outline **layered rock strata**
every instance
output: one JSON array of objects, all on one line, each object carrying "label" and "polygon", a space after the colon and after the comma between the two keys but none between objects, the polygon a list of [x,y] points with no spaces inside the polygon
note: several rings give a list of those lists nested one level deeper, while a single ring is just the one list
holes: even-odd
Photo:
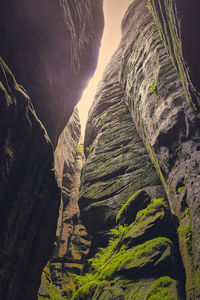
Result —
[{"label": "layered rock strata", "polygon": [[[129,242],[125,228],[120,241],[114,248],[114,257],[110,253],[107,258],[113,267],[113,273],[107,269],[105,261],[99,266],[105,276],[101,277],[96,268],[97,260],[92,262],[93,272],[89,268],[89,273],[93,274],[96,283],[91,281],[86,290],[78,284],[79,288],[73,299],[81,299],[80,294],[96,299],[104,290],[108,290],[109,299],[119,296],[114,294],[117,289],[117,275],[122,276],[122,280],[137,278],[138,282],[137,289],[141,285],[146,274],[143,268],[147,262],[140,261],[135,252],[138,246],[145,247],[146,243],[153,242],[154,235],[170,238],[178,258],[181,252],[181,259],[176,259],[177,265],[168,270],[164,267],[157,271],[158,262],[151,268],[152,274],[156,277],[164,271],[165,275],[179,281],[181,294],[167,294],[167,291],[161,291],[155,296],[156,286],[161,288],[162,284],[154,282],[150,294],[135,292],[134,299],[151,299],[151,296],[160,299],[166,294],[171,299],[198,299],[200,295],[199,286],[199,247],[200,243],[199,236],[199,181],[200,171],[199,142],[198,83],[194,74],[198,74],[198,63],[194,66],[192,55],[196,48],[186,52],[188,33],[185,29],[186,15],[186,6],[181,7],[179,1],[144,1],[134,0],[130,6],[122,22],[122,39],[119,47],[106,69],[103,79],[98,89],[94,104],[90,112],[86,133],[85,148],[89,152],[83,172],[80,200],[81,216],[87,228],[94,237],[93,243],[97,247],[103,244],[97,244],[96,231],[100,233],[104,238],[108,229],[115,225],[115,216],[119,220],[122,212],[122,222],[118,229],[128,223],[130,231],[130,208],[133,213],[133,241]],[[129,139],[121,139],[121,131],[125,132],[124,128],[131,128],[142,140],[141,145],[147,149],[149,155],[145,156],[145,164],[150,157],[165,190],[169,204],[168,213],[171,218],[169,222],[162,226],[164,231],[158,231],[156,218],[150,221],[151,225],[145,219],[145,225],[150,229],[145,233],[138,221],[137,216],[142,214],[142,208],[133,203],[138,198],[129,194],[127,203],[119,212],[120,204],[124,204],[123,193],[129,186],[129,181],[124,182],[120,181],[126,173],[126,163],[124,159],[119,159],[121,153],[125,152],[128,158],[128,171],[133,168],[137,156],[132,148],[126,148],[129,143]],[[137,272],[128,270],[130,247],[134,249],[132,258],[138,266]],[[124,115],[129,119],[129,112],[123,113],[124,102],[132,117],[133,124],[128,127],[128,123],[124,122]],[[148,171],[144,170],[145,177],[139,179],[138,189],[146,187],[144,179],[149,178]],[[101,263],[104,259],[104,254],[109,252],[110,242],[106,248],[104,243],[104,249],[97,256]],[[195,12],[190,28],[189,33],[197,20]],[[192,1],[190,12],[195,10],[196,4]],[[102,286],[98,280],[102,278],[107,282]],[[129,299],[125,292],[120,299]],[[114,280],[114,288],[104,287],[112,285],[110,281]],[[135,175],[141,169],[135,168]],[[135,183],[132,179],[132,185],[133,192]],[[140,165],[144,160],[140,155]],[[115,180],[116,174],[122,176]],[[108,231],[107,239],[112,237]],[[128,265],[124,264],[123,260],[128,261]],[[149,203],[145,200],[145,207]],[[96,288],[100,292],[93,292]],[[188,23],[191,16],[188,14]],[[95,250],[90,254],[94,256]],[[179,20],[179,15],[184,18]],[[170,223],[172,228],[169,233]],[[126,289],[126,284],[121,289]],[[184,278],[186,272],[186,283]]]},{"label": "layered rock strata", "polygon": [[163,196],[164,192],[161,186],[160,181],[152,164],[149,158],[145,148],[136,130],[133,126],[130,114],[125,104],[122,90],[118,80],[120,67],[119,63],[121,58],[122,47],[113,57],[110,63],[110,67],[106,69],[103,79],[99,86],[94,103],[90,111],[86,129],[85,142],[85,151],[87,158],[82,174],[80,196],[79,203],[81,211],[81,217],[89,232],[100,242],[100,238],[101,232],[110,229],[116,225],[116,216],[122,204],[126,202],[138,189],[144,188],[153,197]]},{"label": "layered rock strata", "polygon": [[39,118],[44,125],[52,142],[56,146],[58,138],[64,128],[72,113],[74,107],[80,98],[82,92],[86,85],[89,78],[95,70],[97,58],[103,27],[103,21],[102,0],[77,0],[73,1],[69,0],[35,0],[31,1],[21,0],[17,1],[13,0],[9,1],[1,0],[0,21],[0,54],[14,73],[17,79],[26,89],[32,100],[34,107]]},{"label": "layered rock strata", "polygon": [[199,20],[199,13],[200,5],[198,1],[194,0],[190,2],[183,2],[179,0],[171,0],[165,1],[153,0],[149,1],[151,12],[157,25],[168,52],[179,74],[184,90],[187,101],[197,110],[199,111],[200,104],[199,97],[200,89],[199,80],[200,66],[198,56],[199,58],[200,45],[199,40],[195,38],[194,34],[200,29]]},{"label": "layered rock strata", "polygon": [[0,134],[1,138],[0,149],[0,203],[1,207],[0,220],[0,226],[1,230],[0,239],[0,295],[1,299],[11,300],[26,299],[36,299],[42,270],[53,250],[53,243],[55,238],[59,206],[60,204],[60,194],[53,170],[53,149],[49,139],[43,126],[37,117],[34,110],[30,99],[26,93],[16,81],[11,72],[5,64],[0,58]]},{"label": "layered rock strata", "polygon": [[141,136],[160,177],[167,194],[172,214],[178,218],[179,224],[179,242],[187,277],[186,283],[187,295],[188,299],[199,298],[199,246],[200,242],[199,237],[199,177],[200,173],[199,168],[200,159],[199,152],[199,115],[187,102],[181,81],[167,52],[164,44],[160,37],[158,29],[151,14],[152,9],[147,7],[145,1],[134,1],[126,15],[122,23],[123,35],[122,41],[124,49],[121,73],[121,82],[124,88],[126,103],[130,110],[135,124],[138,131]]},{"label": "layered rock strata", "polygon": [[[56,147],[59,136],[68,121],[77,102],[89,78],[95,69],[103,26],[102,0],[93,1],[89,0],[71,1],[40,0],[26,1],[9,1],[2,0],[0,12],[0,54],[12,70],[18,81],[24,88],[18,85],[13,76],[2,60],[0,74],[1,106],[0,111],[1,151],[0,155],[1,185],[0,193],[1,205],[1,222],[0,287],[0,297],[5,300],[14,299],[36,299],[42,270],[53,252],[53,243],[55,237],[60,199],[60,192],[55,179],[54,166],[54,158],[52,146]],[[65,166],[65,172],[69,173],[68,166]]]},{"label": "layered rock strata", "polygon": [[74,290],[73,274],[79,274],[82,272],[90,246],[90,237],[81,222],[79,216],[80,214],[78,204],[80,177],[81,172],[84,161],[83,146],[80,138],[81,133],[79,117],[76,107],[67,125],[59,138],[58,145],[55,151],[55,168],[57,176],[57,179],[61,187],[61,199],[60,214],[57,229],[57,238],[55,251],[44,270],[42,277],[41,286],[39,292],[39,300],[48,297],[58,297],[59,293],[64,298],[69,297]]},{"label": "layered rock strata", "polygon": [[[105,71],[90,111],[86,128],[85,142],[84,147],[87,158],[82,172],[79,204],[81,213],[81,217],[87,229],[92,234],[92,247],[86,273],[76,279],[78,289],[71,299],[128,299],[132,298],[140,300],[155,294],[154,287],[160,284],[160,289],[158,297],[166,295],[175,299],[185,298],[184,285],[185,277],[179,250],[175,222],[164,199],[166,197],[159,178],[142,141],[133,123],[130,112],[127,108],[123,91],[120,80],[121,70],[121,62],[125,45],[121,44],[113,56]],[[162,284],[166,279],[166,284],[164,292]]]}]

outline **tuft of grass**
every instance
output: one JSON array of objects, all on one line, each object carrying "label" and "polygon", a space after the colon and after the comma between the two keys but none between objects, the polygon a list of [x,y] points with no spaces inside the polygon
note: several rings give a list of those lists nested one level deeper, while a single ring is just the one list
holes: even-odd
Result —
[{"label": "tuft of grass", "polygon": [[79,153],[83,153],[83,145],[79,143],[78,144],[78,151]]},{"label": "tuft of grass", "polygon": [[91,150],[92,146],[93,145],[88,145],[90,146],[86,147],[86,151],[89,152]]},{"label": "tuft of grass", "polygon": [[177,191],[179,195],[181,193],[184,188],[184,186],[180,186],[182,187],[179,187]]},{"label": "tuft of grass", "polygon": [[151,93],[153,93],[155,95],[157,92],[157,83],[156,81],[150,89]]},{"label": "tuft of grass", "polygon": [[148,0],[145,6],[151,13],[151,10],[150,1]]}]

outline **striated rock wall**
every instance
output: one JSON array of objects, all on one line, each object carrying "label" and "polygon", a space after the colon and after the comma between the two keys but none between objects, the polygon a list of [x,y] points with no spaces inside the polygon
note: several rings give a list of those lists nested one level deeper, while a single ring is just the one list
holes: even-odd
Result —
[{"label": "striated rock wall", "polygon": [[26,299],[36,299],[42,270],[53,250],[53,244],[55,237],[59,206],[60,204],[60,194],[53,170],[53,149],[49,139],[43,126],[37,117],[31,103],[30,99],[23,89],[18,85],[9,69],[0,58],[0,134],[1,138],[0,151],[0,203],[1,207],[0,220],[0,226],[1,230],[0,239],[0,295],[1,299],[11,300]]},{"label": "striated rock wall", "polygon": [[[198,60],[197,56],[198,42],[187,43],[191,38],[189,36],[198,24],[197,2],[193,1],[188,5],[175,1],[151,1],[134,0],[127,11],[122,23],[122,37],[119,47],[107,67],[97,92],[94,103],[91,109],[86,129],[85,147],[87,159],[83,170],[80,199],[81,216],[84,223],[93,236],[91,258],[88,262],[87,272],[77,283],[78,289],[72,299],[121,299],[165,299],[196,299],[200,298],[199,283],[200,274],[199,265],[199,231],[200,161],[199,152],[200,146],[198,90]],[[165,197],[165,193],[150,195],[148,188],[159,177],[167,197],[167,202],[156,198]],[[151,165],[149,157],[157,172],[157,176]],[[129,122],[131,114],[133,123]],[[101,250],[96,248],[104,246]],[[157,258],[152,257],[153,252]],[[195,44],[197,49],[192,49]],[[114,230],[108,230],[115,226]]]},{"label": "striated rock wall", "polygon": [[69,297],[74,290],[73,274],[79,274],[82,272],[90,246],[90,237],[81,222],[79,216],[80,214],[78,205],[80,178],[82,168],[85,158],[83,152],[83,146],[81,140],[81,131],[79,117],[77,108],[76,107],[67,125],[60,136],[57,147],[55,151],[55,170],[57,175],[57,179],[61,188],[61,199],[60,214],[57,227],[57,238],[55,251],[43,272],[41,284],[39,292],[39,297],[53,297],[52,294],[57,298],[59,294],[63,297]]},{"label": "striated rock wall", "polygon": [[[103,27],[102,0],[59,1],[55,0],[11,1],[1,0],[0,19],[0,55],[7,63],[21,85],[17,84],[13,76],[2,60],[0,68],[0,112],[1,116],[0,121],[1,140],[0,145],[0,168],[1,172],[0,195],[1,214],[0,219],[1,227],[0,242],[1,246],[0,255],[0,298],[7,300],[36,299],[41,276],[42,270],[53,252],[53,245],[56,235],[56,226],[60,201],[60,194],[55,177],[54,168],[54,158],[52,146],[56,147],[59,136],[68,121],[77,102],[88,80],[95,68]],[[64,173],[69,174],[71,165],[64,165]],[[67,189],[61,195],[68,194]],[[83,229],[76,227],[77,232]],[[67,205],[63,199],[63,205]]]},{"label": "striated rock wall", "polygon": [[86,129],[85,142],[85,150],[87,158],[82,174],[80,196],[79,203],[81,211],[81,217],[88,230],[99,243],[101,232],[110,229],[116,225],[116,216],[122,204],[126,202],[138,189],[144,188],[153,197],[164,196],[164,192],[161,186],[160,181],[152,164],[149,158],[145,148],[136,130],[133,126],[130,114],[124,102],[124,98],[122,89],[118,80],[119,76],[121,54],[122,48],[117,52],[113,57],[98,88],[94,103],[90,111]]},{"label": "striated rock wall", "polygon": [[28,1],[24,0],[14,1],[1,0],[0,21],[0,54],[14,73],[19,82],[25,87],[33,102],[34,107],[39,118],[44,125],[52,142],[56,146],[58,138],[64,128],[72,113],[74,107],[80,98],[81,94],[87,83],[89,78],[95,70],[97,58],[103,27],[103,21],[102,0],[79,0],[75,1],[67,0],[38,0]]},{"label": "striated rock wall", "polygon": [[[179,242],[187,277],[186,281],[187,297],[192,298],[199,297],[199,252],[198,250],[200,242],[199,237],[199,174],[199,164],[200,160],[199,153],[199,114],[187,103],[183,87],[179,76],[176,71],[161,39],[157,27],[151,14],[152,8],[147,9],[145,1],[134,1],[131,7],[125,17],[122,25],[125,44],[124,47],[124,59],[121,72],[121,81],[124,87],[126,102],[131,112],[135,124],[141,136],[155,166],[156,167],[166,191],[172,214],[178,218],[179,226]],[[130,40],[127,35],[131,36]]]},{"label": "striated rock wall", "polygon": [[180,79],[184,89],[185,96],[189,104],[193,106],[195,110],[199,110],[199,94],[200,88],[198,79],[200,70],[198,55],[200,48],[199,40],[195,38],[195,34],[199,29],[199,13],[200,5],[198,1],[184,2],[178,0],[174,1],[170,0],[164,1],[154,0],[149,2],[151,5],[151,12],[158,28],[162,39],[175,67],[179,74]]}]

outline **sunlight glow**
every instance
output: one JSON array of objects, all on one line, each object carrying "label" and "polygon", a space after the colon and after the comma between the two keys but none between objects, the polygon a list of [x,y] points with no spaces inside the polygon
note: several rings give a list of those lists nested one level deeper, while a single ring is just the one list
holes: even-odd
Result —
[{"label": "sunlight glow", "polygon": [[117,47],[120,41],[121,35],[121,22],[126,10],[128,6],[133,0],[104,0],[104,8],[105,26],[100,50],[98,63],[96,71],[92,78],[89,82],[88,86],[83,93],[82,97],[80,101],[77,106],[78,108],[81,122],[82,132],[83,137],[88,116],[88,112],[92,104],[97,88],[98,84],[102,78],[103,72],[110,59]]}]

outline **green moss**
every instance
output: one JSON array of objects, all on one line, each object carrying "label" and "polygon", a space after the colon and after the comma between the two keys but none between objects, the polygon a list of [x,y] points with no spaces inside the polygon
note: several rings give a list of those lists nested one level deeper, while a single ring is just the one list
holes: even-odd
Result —
[{"label": "green moss", "polygon": [[89,145],[89,146],[85,148],[88,153],[91,149],[92,147],[92,145]]},{"label": "green moss", "polygon": [[75,282],[77,287],[80,287],[84,285],[89,282],[92,282],[94,279],[94,275],[90,273],[86,273],[84,276],[80,275],[73,274],[74,282]]},{"label": "green moss", "polygon": [[116,223],[118,223],[121,218],[121,216],[122,216],[124,212],[130,204],[130,203],[134,201],[137,196],[144,190],[142,189],[141,189],[137,191],[127,200],[128,201],[124,204],[123,204],[122,208],[121,208],[116,217]]},{"label": "green moss", "polygon": [[184,188],[184,186],[180,187],[179,187],[177,191],[179,195],[181,193]]},{"label": "green moss", "polygon": [[161,252],[170,245],[172,244],[170,240],[166,238],[162,237],[160,237],[152,240],[150,240],[142,244],[128,250],[127,251],[123,245],[118,252],[112,256],[110,260],[108,260],[101,272],[99,279],[106,279],[111,278],[114,273],[121,270],[125,267],[131,268],[135,268],[143,266],[152,260],[152,255],[154,255],[156,251],[161,251]]},{"label": "green moss", "polygon": [[145,219],[149,216],[155,215],[156,211],[160,208],[164,207],[164,208],[168,209],[167,205],[164,200],[164,198],[158,198],[156,199],[152,199],[151,202],[146,208],[139,211],[136,216],[136,221],[138,221],[140,219]]},{"label": "green moss", "polygon": [[44,300],[48,299],[53,300],[61,300],[63,299],[62,294],[62,290],[58,287],[53,284],[49,267],[49,262],[45,267],[42,274],[42,278],[41,282],[45,290],[47,296],[48,297],[44,298],[38,295],[38,299],[42,299]]},{"label": "green moss", "polygon": [[[155,95],[157,92],[157,84],[156,81],[150,89],[151,93],[153,93]],[[149,6],[150,6],[150,5],[149,4]]]},{"label": "green moss", "polygon": [[151,1],[147,0],[147,2],[145,6],[151,13],[151,7],[150,2]]},{"label": "green moss", "polygon": [[125,232],[127,231],[128,227],[129,226],[125,226],[119,225],[118,228],[115,228],[111,230],[111,233],[116,236],[118,237],[122,237]]},{"label": "green moss", "polygon": [[78,151],[79,153],[83,153],[83,145],[79,143],[78,144]]},{"label": "green moss", "polygon": [[141,235],[145,233],[145,231],[150,229],[149,228],[155,223],[157,219],[163,219],[164,216],[166,212],[167,206],[163,198],[158,198],[160,199],[152,199],[150,204],[144,209],[140,210],[137,214],[135,220],[127,229],[124,236],[125,242],[127,238],[133,238]]},{"label": "green moss", "polygon": [[98,276],[98,272],[102,272],[101,271],[107,263],[111,258],[112,256],[116,251],[118,244],[120,240],[120,238],[116,238],[114,239],[109,241],[109,243],[108,247],[104,248],[102,248],[98,254],[93,258],[89,260],[90,263],[93,268],[97,273]]},{"label": "green moss", "polygon": [[72,297],[71,300],[85,300],[92,299],[92,296],[95,291],[102,288],[106,285],[106,281],[103,281],[93,280],[80,287],[75,293]]},{"label": "green moss", "polygon": [[186,218],[190,216],[190,212],[189,207],[184,211],[183,218]]},{"label": "green moss", "polygon": [[167,276],[159,278],[155,283],[154,282],[150,290],[146,295],[146,300],[175,300],[175,299],[171,293],[170,289],[169,289],[171,285],[172,285],[174,280]]},{"label": "green moss", "polygon": [[54,286],[53,288],[49,290],[49,294],[50,300],[63,300],[62,293],[62,292],[59,287]]},{"label": "green moss", "polygon": [[178,229],[179,237],[179,238],[184,239],[184,241],[186,245],[189,256],[191,257],[193,256],[192,251],[192,232],[191,225],[188,223],[184,223],[180,225]]}]

